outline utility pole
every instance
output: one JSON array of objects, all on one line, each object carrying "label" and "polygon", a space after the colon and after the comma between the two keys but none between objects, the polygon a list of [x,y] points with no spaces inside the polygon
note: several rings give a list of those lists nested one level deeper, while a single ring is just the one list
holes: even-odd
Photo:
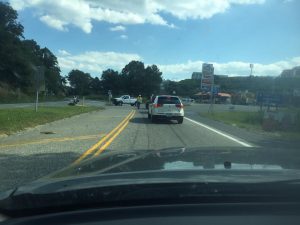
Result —
[{"label": "utility pole", "polygon": [[[38,66],[36,67],[35,76],[35,81],[36,95],[35,108],[35,112],[39,111],[38,110],[39,97],[39,93],[40,89],[41,89],[41,84],[44,79],[44,70],[43,66]],[[43,89],[44,87],[44,85],[42,85]]]},{"label": "utility pole", "polygon": [[209,110],[212,115],[213,111],[214,99],[214,75],[212,75],[211,80],[211,86],[210,101],[210,105]]},{"label": "utility pole", "polygon": [[253,68],[254,66],[251,62],[250,67],[250,76],[252,76]]}]

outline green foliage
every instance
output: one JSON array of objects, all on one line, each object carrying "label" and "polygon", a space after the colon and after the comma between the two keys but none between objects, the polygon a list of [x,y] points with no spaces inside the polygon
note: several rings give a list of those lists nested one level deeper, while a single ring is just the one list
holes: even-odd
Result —
[{"label": "green foliage", "polygon": [[80,114],[96,110],[103,109],[99,107],[91,107],[69,106],[65,107],[40,107],[38,111],[39,112],[35,112],[33,108],[20,108],[0,109],[0,134],[10,134],[17,131],[22,130],[28,127],[33,127],[37,125],[46,123]]},{"label": "green foliage", "polygon": [[8,84],[11,87],[15,89],[19,89],[26,94],[32,94],[35,90],[35,71],[37,66],[42,66],[45,70],[45,83],[47,94],[62,94],[64,89],[56,56],[47,48],[42,48],[33,40],[24,40],[23,34],[24,28],[17,20],[18,16],[17,12],[7,3],[0,2],[0,82]]},{"label": "green foliage", "polygon": [[162,74],[159,69],[156,65],[149,66],[145,68],[144,63],[143,63],[139,61],[132,61],[124,67],[121,73],[121,77],[122,82],[124,85],[123,90],[128,93],[132,95],[137,95],[141,94],[143,96],[149,96],[153,93],[157,93],[159,91],[161,82],[162,82]]},{"label": "green foliage", "polygon": [[183,96],[191,96],[200,91],[200,80],[190,79],[186,79],[178,82],[167,80],[163,82],[164,90],[165,90],[165,94],[173,94],[173,91],[175,91],[176,95]]},{"label": "green foliage", "polygon": [[90,84],[91,92],[96,95],[102,94],[102,84],[98,77],[96,77],[93,79],[92,80]]},{"label": "green foliage", "polygon": [[215,76],[215,84],[219,84],[221,86],[221,90],[225,92],[234,92],[243,91],[247,90],[254,93],[261,92],[273,93],[277,92],[284,93],[290,93],[296,88],[300,88],[300,77],[264,77],[260,76],[252,77],[233,77],[219,76]]},{"label": "green foliage", "polygon": [[110,69],[103,71],[101,79],[103,90],[105,95],[110,89],[114,95],[118,95],[124,93],[135,96],[140,95],[149,97],[151,94],[158,93],[160,89],[160,85],[162,81],[162,74],[157,66],[155,65],[145,67],[143,62],[136,61],[132,61],[126,65],[122,70],[121,74],[114,70]]},{"label": "green foliage", "polygon": [[110,69],[103,71],[101,78],[104,94],[107,94],[109,90],[110,90],[115,94],[117,95],[121,93],[124,85],[122,81],[121,80],[122,78],[118,72],[111,69]]},{"label": "green foliage", "polygon": [[69,72],[67,79],[68,79],[70,84],[73,89],[75,95],[88,95],[90,92],[90,85],[92,81],[93,78],[91,77],[89,73],[85,73],[79,70],[73,70]]}]

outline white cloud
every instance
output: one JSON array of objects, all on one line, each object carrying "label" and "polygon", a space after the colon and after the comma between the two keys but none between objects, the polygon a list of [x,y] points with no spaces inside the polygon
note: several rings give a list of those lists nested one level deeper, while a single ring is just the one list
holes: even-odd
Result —
[{"label": "white cloud", "polygon": [[[253,75],[262,76],[276,76],[280,74],[284,69],[289,69],[294,67],[300,65],[300,57],[295,57],[290,59],[276,62],[267,64],[255,63],[251,62],[231,61],[232,62],[223,63],[209,62],[214,64],[215,74],[227,75],[232,76],[248,76],[250,73],[250,66],[249,68],[250,63],[254,63]],[[183,79],[190,78],[192,73],[193,72],[202,71],[202,65],[203,61],[199,60],[200,61],[190,61],[181,64],[177,64],[159,65],[159,67],[163,73],[165,79]]]},{"label": "white cloud", "polygon": [[58,50],[58,53],[61,55],[65,56],[72,55],[70,53],[65,50]]},{"label": "white cloud", "polygon": [[120,35],[120,38],[123,39],[128,39],[128,36],[126,35]]},{"label": "white cloud", "polygon": [[81,54],[75,55],[64,55],[58,56],[59,65],[63,72],[66,73],[73,69],[79,69],[92,74],[93,75],[100,75],[103,70],[110,68],[120,71],[126,64],[133,60],[142,60],[142,58],[137,54],[122,53],[112,52],[107,52],[89,51]]},{"label": "white cloud", "polygon": [[65,31],[67,31],[67,28],[63,26],[67,24],[66,23],[58,19],[54,18],[53,17],[48,15],[45,15],[40,17],[40,20],[49,26],[58,30]]},{"label": "white cloud", "polygon": [[262,4],[266,0],[184,0],[133,0],[129,1],[117,0],[102,0],[100,1],[92,0],[22,0],[9,0],[12,6],[17,10],[22,10],[26,8],[30,8],[34,9],[41,20],[43,22],[50,26],[59,30],[67,30],[66,26],[73,25],[78,27],[88,34],[92,31],[92,21],[102,21],[114,24],[139,24],[148,23],[158,25],[168,26],[172,28],[176,27],[175,25],[167,21],[162,17],[161,13],[165,13],[170,14],[179,19],[185,20],[188,19],[207,19],[217,14],[222,13],[230,9],[233,5],[250,4]]},{"label": "white cloud", "polygon": [[125,31],[126,29],[126,27],[119,25],[118,26],[112,27],[111,26],[110,31]]}]

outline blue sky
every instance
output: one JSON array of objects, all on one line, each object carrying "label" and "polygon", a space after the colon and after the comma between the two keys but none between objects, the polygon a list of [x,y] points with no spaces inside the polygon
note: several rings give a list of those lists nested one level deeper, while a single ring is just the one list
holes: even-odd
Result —
[{"label": "blue sky", "polygon": [[42,47],[46,46],[57,56],[63,74],[67,74],[71,69],[76,68],[90,73],[94,76],[101,76],[101,72],[109,67],[120,71],[130,60],[140,60],[147,64],[157,64],[162,71],[164,78],[176,80],[190,78],[192,71],[201,71],[202,62],[214,63],[216,74],[239,75],[250,75],[249,63],[254,63],[254,75],[277,75],[284,69],[291,68],[300,64],[300,1],[290,0],[189,0],[182,1],[178,0],[133,0],[129,1],[113,0],[104,0],[100,1],[90,0],[10,0],[11,5],[18,11],[20,22],[24,25],[26,38],[36,40]]}]

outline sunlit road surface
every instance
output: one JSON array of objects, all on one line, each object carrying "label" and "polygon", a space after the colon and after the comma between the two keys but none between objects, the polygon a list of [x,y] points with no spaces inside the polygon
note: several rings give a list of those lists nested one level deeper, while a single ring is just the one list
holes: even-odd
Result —
[{"label": "sunlit road surface", "polygon": [[125,105],[122,106],[109,106],[104,110],[80,115],[33,128],[7,137],[0,138],[0,190],[4,190],[15,187],[47,175],[50,173],[69,165],[79,163],[92,157],[96,157],[109,151],[125,151],[151,149],[160,149],[174,147],[221,147],[242,146],[250,148],[255,145],[243,137],[236,136],[212,126],[204,123],[196,117],[193,108],[186,109],[186,117],[183,124],[179,124],[175,121],[160,121],[154,124],[149,121],[147,117],[147,111],[144,109],[137,110],[133,107]]}]

